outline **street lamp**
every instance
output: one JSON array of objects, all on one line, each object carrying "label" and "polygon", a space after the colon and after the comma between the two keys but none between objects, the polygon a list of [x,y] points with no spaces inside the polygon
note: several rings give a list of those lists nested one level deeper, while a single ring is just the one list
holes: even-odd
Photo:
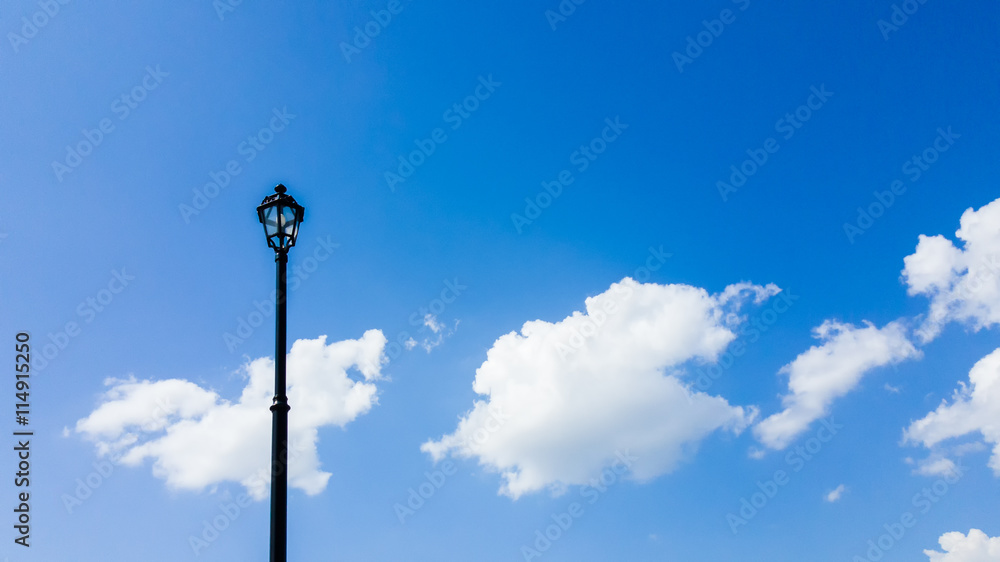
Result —
[{"label": "street lamp", "polygon": [[286,392],[286,274],[288,250],[295,245],[299,226],[304,220],[304,208],[288,195],[286,187],[280,184],[274,188],[275,193],[266,197],[257,209],[259,220],[263,224],[268,244],[275,252],[275,260],[277,265],[276,325],[275,376],[275,394],[270,409],[272,415],[271,486],[270,562],[285,562],[287,539],[287,499],[288,415],[289,408]]}]

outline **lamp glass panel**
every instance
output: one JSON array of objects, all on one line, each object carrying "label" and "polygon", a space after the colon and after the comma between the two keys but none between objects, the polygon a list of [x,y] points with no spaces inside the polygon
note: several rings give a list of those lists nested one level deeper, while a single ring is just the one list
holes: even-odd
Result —
[{"label": "lamp glass panel", "polygon": [[278,209],[274,206],[264,208],[264,221],[266,233],[269,238],[277,235],[279,230],[278,220]]},{"label": "lamp glass panel", "polygon": [[297,220],[296,219],[296,212],[294,208],[290,207],[282,207],[281,223],[281,227],[285,235],[290,237],[294,235]]}]

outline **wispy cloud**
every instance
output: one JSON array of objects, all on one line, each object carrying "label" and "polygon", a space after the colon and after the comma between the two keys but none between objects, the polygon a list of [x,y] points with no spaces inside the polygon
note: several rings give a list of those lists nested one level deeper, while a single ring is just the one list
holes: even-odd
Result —
[{"label": "wispy cloud", "polygon": [[450,327],[439,321],[436,315],[427,312],[423,319],[421,332],[430,331],[432,335],[424,338],[419,341],[411,337],[403,344],[410,351],[419,345],[428,353],[443,343],[446,338],[454,334],[460,321],[455,320],[453,325]]},{"label": "wispy cloud", "polygon": [[753,430],[762,443],[773,449],[781,449],[787,446],[813,422],[826,414],[833,400],[846,394],[856,387],[864,375],[876,368],[921,355],[908,339],[903,324],[894,321],[879,329],[869,322],[861,327],[827,320],[813,332],[822,343],[811,348],[783,367],[780,372],[789,375],[788,387],[790,392],[782,398],[784,410],[761,421]]},{"label": "wispy cloud", "polygon": [[842,496],[845,492],[847,488],[844,484],[840,484],[839,486],[827,493],[824,497],[825,501],[830,503],[834,503],[840,500]]}]

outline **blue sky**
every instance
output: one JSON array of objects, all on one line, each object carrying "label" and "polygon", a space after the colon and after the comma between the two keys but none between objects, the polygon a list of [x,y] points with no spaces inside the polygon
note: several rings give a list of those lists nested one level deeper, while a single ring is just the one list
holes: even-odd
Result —
[{"label": "blue sky", "polygon": [[[328,407],[301,434],[314,436],[300,486],[290,489],[289,557],[296,560],[861,560],[909,512],[915,519],[885,550],[882,560],[970,561],[999,553],[997,428],[1000,355],[995,355],[1000,311],[998,165],[998,8],[988,3],[849,2],[826,6],[746,0],[684,3],[510,2],[502,4],[345,1],[296,5],[201,0],[174,4],[8,2],[0,9],[1,185],[10,212],[0,215],[0,283],[5,365],[4,425],[14,432],[15,334],[32,335],[30,549],[13,543],[15,437],[9,436],[1,489],[8,533],[0,554],[12,560],[250,560],[266,558],[268,503],[250,500],[234,511],[253,466],[241,455],[221,455],[212,438],[252,447],[269,439],[238,415],[260,422],[244,390],[266,377],[273,346],[273,318],[251,328],[274,287],[273,262],[253,210],[279,181],[308,209],[290,264],[298,279],[289,302],[289,342],[312,340],[293,353],[301,391]],[[770,488],[778,470],[788,478],[742,525],[733,523],[745,501]],[[719,376],[699,389],[698,376],[716,366]],[[334,379],[364,396],[348,399]],[[795,449],[820,446],[806,461]],[[934,503],[913,500],[927,488]]]}]

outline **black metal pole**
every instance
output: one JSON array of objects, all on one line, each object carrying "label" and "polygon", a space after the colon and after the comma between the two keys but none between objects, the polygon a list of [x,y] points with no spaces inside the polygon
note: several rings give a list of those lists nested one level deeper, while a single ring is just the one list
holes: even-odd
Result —
[{"label": "black metal pole", "polygon": [[276,322],[275,381],[275,395],[270,409],[272,414],[271,497],[270,562],[285,562],[287,543],[287,483],[288,439],[288,413],[290,408],[286,394],[286,285],[287,251],[278,251],[276,255],[277,270]]}]

